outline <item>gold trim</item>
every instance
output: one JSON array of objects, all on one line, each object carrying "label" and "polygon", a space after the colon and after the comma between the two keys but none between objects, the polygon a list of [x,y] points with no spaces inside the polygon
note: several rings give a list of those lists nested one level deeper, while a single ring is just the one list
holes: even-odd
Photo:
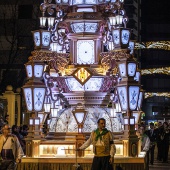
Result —
[{"label": "gold trim", "polygon": [[135,43],[135,49],[157,49],[170,50],[170,41],[150,41],[152,42],[147,42]]},{"label": "gold trim", "polygon": [[141,70],[141,75],[154,74],[163,74],[170,75],[170,67],[161,67],[163,68],[159,68],[145,69]]},{"label": "gold trim", "polygon": [[[75,158],[22,158],[22,163],[75,163]],[[136,157],[135,158],[131,157],[116,157],[115,155],[114,159],[114,163],[127,163],[128,165],[129,161],[131,163],[136,163],[141,164],[139,163],[144,163],[144,158]],[[92,163],[92,161],[93,157],[89,158],[77,158],[77,162],[82,163]]]},{"label": "gold trim", "polygon": [[126,49],[119,49],[121,50],[116,50],[108,52],[101,52],[100,55],[101,59],[101,63],[105,63],[106,60],[107,62],[108,58],[110,60],[115,59],[116,60],[120,60],[126,58],[131,58],[132,56],[130,54],[130,50]]},{"label": "gold trim", "polygon": [[32,54],[31,59],[34,61],[45,61],[49,62],[50,67],[60,71],[61,72],[63,72],[65,70],[69,63],[69,58],[70,54],[66,53],[59,53],[50,51],[42,50],[35,50],[30,54]]},{"label": "gold trim", "polygon": [[149,92],[145,92],[144,97],[145,99],[150,97],[159,96],[170,97],[170,92],[161,92],[163,93],[159,92],[157,93]]}]

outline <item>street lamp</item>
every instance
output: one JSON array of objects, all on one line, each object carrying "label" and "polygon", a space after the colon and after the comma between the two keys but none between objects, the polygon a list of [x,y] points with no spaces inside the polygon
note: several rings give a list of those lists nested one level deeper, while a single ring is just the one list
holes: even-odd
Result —
[{"label": "street lamp", "polygon": [[[108,29],[109,27],[108,33],[106,33],[110,36],[106,36],[107,38],[108,44],[112,39],[113,43],[113,47],[116,49],[127,49],[129,47],[129,43],[131,34],[131,30],[127,28],[126,27],[128,21],[128,17],[124,14],[126,14],[124,8],[123,10],[124,0],[117,0],[115,4],[114,5],[114,9],[108,18],[109,20]],[[110,48],[107,50],[111,49],[109,45],[108,47]],[[110,35],[111,33],[111,37]]]},{"label": "street lamp", "polygon": [[112,39],[115,50],[114,49],[116,55],[116,51],[119,55],[119,61],[117,61],[117,63],[119,71],[120,80],[116,88],[117,90],[118,97],[121,108],[121,111],[126,112],[125,116],[124,117],[124,132],[125,142],[128,141],[128,145],[127,150],[128,156],[137,156],[137,151],[138,139],[136,135],[135,128],[135,118],[132,113],[138,109],[138,104],[140,89],[140,83],[139,79],[140,75],[136,70],[137,70],[137,63],[134,59],[133,56],[134,42],[130,40],[131,34],[131,30],[127,28],[126,27],[128,21],[128,17],[125,14],[125,12],[123,8],[124,0],[117,0],[115,4],[115,10],[112,15],[109,19],[110,23],[110,30],[109,30],[112,36]]},{"label": "street lamp", "polygon": [[41,81],[44,69],[44,63],[42,62],[36,62],[30,61],[26,64],[25,64],[27,75],[29,81],[23,86],[24,95],[26,103],[27,109],[30,112],[37,112],[42,111],[43,107],[44,100],[46,88],[43,82]]},{"label": "street lamp", "polygon": [[138,149],[138,138],[136,134],[135,127],[135,118],[136,118],[133,114],[133,112],[138,110],[141,105],[141,101],[139,101],[140,91],[140,74],[137,73],[140,71],[136,71],[137,69],[137,62],[131,57],[133,57],[130,53],[130,51],[127,51],[127,55],[125,56],[121,56],[121,60],[117,62],[119,70],[119,74],[121,79],[117,86],[117,91],[119,102],[120,102],[121,110],[126,112],[126,114],[124,117],[124,133],[125,139],[128,139],[128,149],[127,153],[129,153],[129,156],[137,156],[138,154],[137,147]]},{"label": "street lamp", "polygon": [[122,79],[119,83],[117,87],[118,95],[122,111],[131,110],[136,110],[138,105],[138,98],[140,90],[140,84],[135,81],[134,78],[136,74],[136,71],[137,65],[136,61],[135,61],[131,59],[125,59],[123,60],[118,62],[118,66],[120,75]]},{"label": "street lamp", "polygon": [[28,137],[39,137],[40,132],[39,127],[40,129],[40,119],[37,114],[39,112],[43,110],[44,99],[46,90],[46,87],[42,81],[41,82],[42,78],[44,69],[44,63],[42,62],[37,61],[33,61],[31,57],[29,58],[29,62],[25,64],[25,66],[27,74],[28,82],[23,86],[23,90],[26,103],[27,111],[33,114],[32,115],[29,120],[29,122],[30,128]]},{"label": "street lamp", "polygon": [[[74,109],[72,111],[74,117],[77,123],[78,127],[78,134],[76,136],[76,149],[80,147],[84,142],[85,138],[82,132],[82,130],[84,125],[85,119],[86,121],[87,111],[85,109],[84,105],[82,103],[78,103]],[[79,151],[78,154],[76,151],[76,155],[77,157],[77,153],[81,158],[82,155],[83,157],[84,153],[83,151]],[[77,166],[77,162],[76,165],[74,166]]]}]

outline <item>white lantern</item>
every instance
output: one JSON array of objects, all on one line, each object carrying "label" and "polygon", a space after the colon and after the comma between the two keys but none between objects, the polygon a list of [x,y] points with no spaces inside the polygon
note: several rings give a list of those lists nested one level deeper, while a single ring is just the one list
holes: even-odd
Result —
[{"label": "white lantern", "polygon": [[47,30],[35,30],[37,31],[32,31],[34,41],[34,45],[35,49],[48,49],[50,48],[51,36],[51,32]]},{"label": "white lantern", "polygon": [[128,60],[125,60],[117,62],[118,64],[119,72],[121,77],[124,78],[128,77],[130,78],[131,76],[134,81],[134,77],[136,74],[137,65],[136,61],[130,59],[126,59]]},{"label": "white lantern", "polygon": [[121,109],[122,111],[133,110],[131,111],[136,110],[137,110],[138,103],[139,91],[140,89],[138,85],[119,85],[121,86],[117,86],[118,95],[120,103]]},{"label": "white lantern", "polygon": [[50,111],[51,106],[51,102],[50,97],[46,96],[45,95],[44,107],[44,111],[47,113],[51,112]]},{"label": "white lantern", "polygon": [[43,107],[45,93],[46,91],[46,87],[42,81],[41,80],[43,74],[44,68],[44,63],[42,62],[37,62],[29,61],[25,66],[26,68],[27,76],[29,80],[23,87],[24,95],[26,103],[27,109],[27,110],[31,112],[35,111],[37,112],[42,111]]},{"label": "white lantern", "polygon": [[44,62],[35,62],[29,61],[29,62],[25,64],[26,71],[28,79],[29,78],[38,78],[42,79],[43,78],[44,66],[45,66]]},{"label": "white lantern", "polygon": [[129,43],[129,47],[128,47],[130,50],[130,54],[133,54],[135,46],[135,42],[130,40]]},{"label": "white lantern", "polygon": [[42,28],[46,26],[46,22],[47,18],[45,17],[40,17],[40,27],[42,27]]},{"label": "white lantern", "polygon": [[112,30],[112,33],[113,41],[115,49],[124,49],[128,48],[129,44],[130,37],[131,33],[130,34],[130,29],[126,28],[116,28]]},{"label": "white lantern", "polygon": [[117,25],[121,25],[123,20],[123,16],[121,15],[117,15],[116,18],[116,23]]},{"label": "white lantern", "polygon": [[48,25],[49,27],[53,27],[55,19],[54,17],[48,17]]},{"label": "white lantern", "polygon": [[144,93],[143,89],[140,89],[139,97],[138,102],[138,109],[140,110],[142,106],[143,96],[144,98]]},{"label": "white lantern", "polygon": [[136,73],[134,79],[136,81],[139,83],[140,83],[141,73],[140,71],[136,71]]},{"label": "white lantern", "polygon": [[53,102],[51,105],[51,117],[55,117],[55,119],[58,115],[58,113],[59,109],[57,104],[56,106],[56,102]]},{"label": "white lantern", "polygon": [[80,104],[77,104],[77,106],[72,112],[75,119],[78,125],[78,133],[82,133],[82,129],[84,124],[84,122],[86,118],[87,112],[82,105],[83,104],[78,103]]},{"label": "white lantern", "polygon": [[23,89],[24,93],[27,109],[28,111],[33,112],[31,111],[35,111],[37,112],[42,111],[43,107],[44,99],[46,88],[44,84],[43,83],[41,84],[35,84],[35,83],[31,81],[27,83],[23,86]]},{"label": "white lantern", "polygon": [[111,26],[117,25],[116,24],[116,17],[115,16],[111,16],[110,18],[109,16],[109,22]]}]

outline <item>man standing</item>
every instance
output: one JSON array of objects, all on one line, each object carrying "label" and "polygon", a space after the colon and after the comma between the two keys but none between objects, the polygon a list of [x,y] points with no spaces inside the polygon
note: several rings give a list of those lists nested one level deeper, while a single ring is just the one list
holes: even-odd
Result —
[{"label": "man standing", "polygon": [[154,151],[157,137],[157,133],[155,129],[154,128],[154,123],[151,122],[150,125],[150,130],[149,130],[146,132],[150,140],[150,147],[149,151],[150,155],[150,164],[153,165],[154,159]]},{"label": "man standing", "polygon": [[157,137],[157,142],[156,140],[157,144],[157,149],[158,151],[157,156],[157,160],[162,161],[163,156],[162,153],[162,146],[161,133],[163,129],[162,122],[158,122],[158,128],[156,129]]},{"label": "man standing", "polygon": [[92,132],[89,138],[78,150],[83,150],[87,148],[91,144],[93,144],[93,150],[94,156],[91,170],[111,170],[113,169],[112,165],[114,161],[114,157],[116,150],[113,139],[113,136],[111,132],[105,128],[106,122],[104,118],[100,118],[97,123],[98,123],[98,128]]},{"label": "man standing", "polygon": [[141,151],[143,151],[148,152],[150,147],[150,140],[147,134],[146,135],[145,127],[144,126],[140,126],[139,130],[141,142]]},{"label": "man standing", "polygon": [[2,128],[2,134],[0,136],[0,157],[2,161],[1,162],[0,170],[15,170],[16,166],[16,162],[20,162],[21,160],[21,158],[24,154],[20,144],[16,136],[11,134],[11,129],[9,125],[5,124]]},{"label": "man standing", "polygon": [[141,143],[141,151],[142,151],[146,152],[147,160],[146,166],[147,165],[149,165],[149,152],[150,144],[150,140],[146,133],[145,128],[144,126],[140,126],[139,130]]}]

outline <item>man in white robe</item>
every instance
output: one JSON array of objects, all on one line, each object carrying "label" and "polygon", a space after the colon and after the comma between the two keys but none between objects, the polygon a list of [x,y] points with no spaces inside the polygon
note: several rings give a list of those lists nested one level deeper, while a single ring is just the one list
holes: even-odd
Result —
[{"label": "man in white robe", "polygon": [[0,159],[1,161],[0,170],[15,170],[18,161],[19,162],[20,162],[22,157],[24,154],[20,144],[16,136],[11,134],[11,129],[9,125],[8,124],[4,124],[2,128],[2,134],[0,136]]}]

